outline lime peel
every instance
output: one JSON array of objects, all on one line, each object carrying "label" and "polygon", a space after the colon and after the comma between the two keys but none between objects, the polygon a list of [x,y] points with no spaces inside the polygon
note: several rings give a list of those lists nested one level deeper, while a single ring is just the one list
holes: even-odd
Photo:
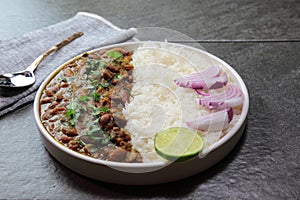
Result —
[{"label": "lime peel", "polygon": [[184,161],[192,158],[198,155],[202,151],[204,144],[202,137],[195,131],[187,128],[181,127],[172,127],[161,131],[155,134],[154,143],[155,149],[158,154],[162,157],[170,161]]}]

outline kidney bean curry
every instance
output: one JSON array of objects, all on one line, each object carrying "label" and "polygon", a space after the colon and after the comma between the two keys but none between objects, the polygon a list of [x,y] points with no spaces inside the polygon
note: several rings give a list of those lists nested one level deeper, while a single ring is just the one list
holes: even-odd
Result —
[{"label": "kidney bean curry", "polygon": [[108,50],[101,50],[91,53],[87,53],[71,61],[62,68],[48,84],[43,91],[40,101],[41,120],[44,126],[51,135],[59,142],[70,149],[85,155],[104,160],[120,162],[142,162],[142,157],[138,151],[132,146],[130,133],[123,129],[127,122],[121,111],[130,99],[130,93],[133,83],[133,65],[129,63],[132,59],[132,53],[119,48]]}]

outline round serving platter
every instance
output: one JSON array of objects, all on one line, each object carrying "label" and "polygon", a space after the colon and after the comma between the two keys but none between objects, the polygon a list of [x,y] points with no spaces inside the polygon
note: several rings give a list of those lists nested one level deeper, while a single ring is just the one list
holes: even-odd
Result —
[{"label": "round serving platter", "polygon": [[[243,80],[235,70],[224,61],[205,51],[183,45],[170,43],[156,42],[152,42],[158,45],[172,45],[173,47],[182,48],[192,52],[201,57],[203,63],[207,62],[209,64],[213,63],[219,65],[226,69],[235,80],[241,89],[244,96],[244,101],[240,117],[236,124],[222,138],[209,148],[205,150],[204,156],[200,156],[184,162],[176,162],[130,163],[125,163],[106,161],[101,160],[86,156],[71,150],[64,146],[53,138],[47,131],[41,122],[40,113],[40,99],[43,91],[46,86],[51,80],[64,66],[83,55],[79,55],[60,66],[47,77],[40,87],[36,95],[34,103],[34,109],[35,121],[40,132],[41,138],[46,148],[55,159],[70,169],[80,174],[96,180],[112,183],[130,185],[145,185],[165,183],[185,178],[201,172],[215,164],[224,158],[234,147],[242,136],[245,127],[249,106],[249,97],[247,89]],[[133,42],[129,43],[117,44],[99,48],[88,52],[89,53],[101,50],[116,48],[121,48],[129,51],[133,51],[144,44],[146,42]]]}]

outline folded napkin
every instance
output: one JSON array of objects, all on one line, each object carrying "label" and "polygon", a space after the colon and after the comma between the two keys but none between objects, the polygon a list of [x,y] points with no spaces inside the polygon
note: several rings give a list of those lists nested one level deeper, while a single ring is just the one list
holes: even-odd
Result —
[{"label": "folded napkin", "polygon": [[84,12],[79,12],[73,17],[67,20],[39,30],[28,33],[19,38],[11,39],[7,41],[0,41],[0,74],[10,72],[19,71],[24,69],[32,63],[39,55],[43,53],[51,47],[75,33],[80,31],[85,34],[79,38],[78,38],[51,55],[45,60],[40,65],[35,71],[36,81],[34,85],[26,89],[14,91],[6,89],[0,89],[0,117],[20,107],[33,101],[37,89],[42,82],[52,71],[71,58],[79,54],[92,49],[103,46],[128,41],[136,34],[136,29],[132,28],[127,30],[118,28],[100,16]]}]

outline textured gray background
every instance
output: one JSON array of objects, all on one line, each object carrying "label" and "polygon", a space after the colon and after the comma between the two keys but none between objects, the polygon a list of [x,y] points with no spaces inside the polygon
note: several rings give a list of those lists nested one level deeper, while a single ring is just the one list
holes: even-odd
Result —
[{"label": "textured gray background", "polygon": [[[300,140],[299,136],[300,70],[300,6],[299,1],[272,1],[238,0],[170,1],[140,1],[134,0],[126,1],[68,0],[64,1],[54,0],[41,1],[35,0],[1,0],[0,5],[0,41],[37,29],[50,25],[73,16],[78,11],[88,11],[101,15],[121,28],[159,26],[176,30],[186,34],[197,40],[204,40],[201,44],[206,50],[225,60],[239,72],[248,87],[250,95],[250,108],[247,127],[241,140],[232,152],[223,160],[205,172],[183,180],[163,185],[136,187],[108,184],[88,179],[69,170],[53,159],[47,152],[41,142],[33,120],[32,103],[0,119],[0,144],[1,150],[0,159],[0,199],[77,199],[132,198],[139,199],[150,198],[228,199],[300,199]],[[251,40],[248,42],[211,42],[211,40]],[[252,40],[263,40],[258,42]]]}]

